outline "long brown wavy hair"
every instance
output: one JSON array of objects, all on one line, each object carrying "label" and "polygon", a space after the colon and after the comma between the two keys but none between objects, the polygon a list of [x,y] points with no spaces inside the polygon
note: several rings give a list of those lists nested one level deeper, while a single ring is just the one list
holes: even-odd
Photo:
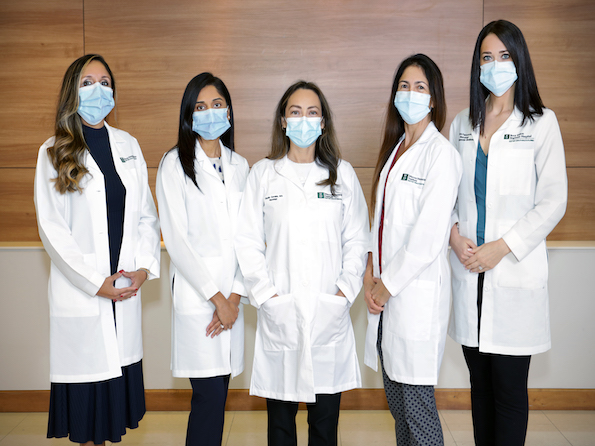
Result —
[{"label": "long brown wavy hair", "polygon": [[405,132],[405,124],[403,119],[398,112],[394,103],[394,99],[398,88],[399,82],[406,68],[410,66],[416,66],[422,69],[428,81],[430,93],[433,102],[433,106],[430,113],[430,118],[440,132],[444,126],[447,112],[443,83],[443,77],[437,65],[427,56],[423,54],[416,54],[405,59],[401,63],[395,75],[387,109],[385,124],[384,135],[375,170],[372,191],[370,212],[373,216],[376,202],[376,194],[381,172],[384,166],[390,157],[394,148]]},{"label": "long brown wavy hair", "polygon": [[83,137],[82,122],[77,112],[79,104],[79,90],[82,73],[89,63],[96,60],[103,64],[111,78],[111,84],[115,98],[116,88],[115,82],[112,72],[102,56],[95,54],[88,54],[74,61],[67,70],[64,76],[59,97],[55,122],[55,141],[53,146],[48,148],[48,155],[57,173],[57,178],[53,179],[56,190],[62,194],[75,191],[82,192],[82,188],[79,183],[88,172],[87,168],[84,164],[84,157],[88,147]]},{"label": "long brown wavy hair", "polygon": [[327,167],[330,177],[316,184],[324,186],[330,184],[332,193],[334,196],[337,180],[337,171],[340,158],[341,158],[339,146],[334,127],[332,115],[329,105],[324,95],[318,86],[311,82],[300,80],[289,87],[280,100],[277,107],[273,124],[272,141],[271,150],[267,157],[269,159],[275,160],[283,158],[289,152],[290,140],[286,135],[283,126],[288,101],[291,95],[300,89],[305,89],[310,90],[317,94],[321,104],[322,110],[322,118],[324,122],[324,128],[321,136],[317,139],[315,147],[315,162],[323,167]]}]

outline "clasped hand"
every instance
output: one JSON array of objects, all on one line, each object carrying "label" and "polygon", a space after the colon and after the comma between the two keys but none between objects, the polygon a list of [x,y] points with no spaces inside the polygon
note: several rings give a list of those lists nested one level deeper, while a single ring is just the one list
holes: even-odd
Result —
[{"label": "clasped hand", "polygon": [[[125,300],[135,295],[138,290],[147,278],[147,273],[143,270],[127,272],[121,269],[120,271],[106,278],[96,295],[102,297],[109,299],[115,302]],[[115,288],[114,284],[116,280],[122,276],[131,280],[130,286],[123,288]]]}]

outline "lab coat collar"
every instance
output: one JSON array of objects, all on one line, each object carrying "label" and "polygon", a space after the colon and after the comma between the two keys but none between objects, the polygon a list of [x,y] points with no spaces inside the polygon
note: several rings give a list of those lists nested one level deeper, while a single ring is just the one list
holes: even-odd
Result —
[{"label": "lab coat collar", "polygon": [[[434,133],[438,131],[433,121],[430,121],[426,128],[424,130],[422,134],[419,138],[402,156],[406,156],[410,152],[420,145],[425,143],[431,138]],[[398,147],[405,138],[405,134],[403,134],[395,146]],[[393,148],[393,153],[391,157],[387,161],[387,163],[391,162],[392,164],[392,159],[396,156],[396,152]]]}]

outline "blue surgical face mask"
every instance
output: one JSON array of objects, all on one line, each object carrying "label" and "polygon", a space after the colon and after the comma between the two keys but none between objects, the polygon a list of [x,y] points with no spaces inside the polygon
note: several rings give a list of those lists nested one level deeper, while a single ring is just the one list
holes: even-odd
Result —
[{"label": "blue surgical face mask", "polygon": [[113,97],[113,90],[109,87],[102,85],[99,81],[93,84],[79,88],[79,106],[77,112],[84,121],[91,125],[98,125],[109,114],[114,107],[115,103]]},{"label": "blue surgical face mask", "polygon": [[224,108],[214,109],[212,108],[207,110],[194,112],[192,116],[193,121],[192,130],[198,134],[203,140],[213,140],[217,139],[227,131],[231,126],[228,119],[228,108]]},{"label": "blue surgical face mask", "polygon": [[287,125],[286,132],[287,137],[289,137],[291,141],[299,147],[306,148],[314,143],[322,133],[321,125],[322,117],[295,117],[293,118],[286,118]]},{"label": "blue surgical face mask", "polygon": [[412,125],[421,121],[431,110],[429,106],[431,97],[431,95],[412,91],[397,91],[394,101],[394,104],[402,118],[407,124]]},{"label": "blue surgical face mask", "polygon": [[518,78],[515,66],[513,62],[502,62],[494,61],[480,66],[480,82],[491,92],[496,96],[500,97],[511,87]]}]

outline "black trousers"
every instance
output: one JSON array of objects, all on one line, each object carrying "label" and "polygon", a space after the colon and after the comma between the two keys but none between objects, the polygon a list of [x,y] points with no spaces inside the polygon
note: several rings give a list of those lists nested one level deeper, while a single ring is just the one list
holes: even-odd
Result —
[{"label": "black trousers", "polygon": [[186,441],[186,446],[221,446],[224,422],[225,407],[230,375],[221,376],[206,378],[190,378],[193,391],[191,403],[191,411],[189,416]]},{"label": "black trousers", "polygon": [[[307,403],[308,417],[308,446],[337,446],[337,433],[341,393],[335,394],[316,394],[316,403]],[[268,446],[297,446],[297,436],[295,419],[298,409],[298,403],[271,399],[267,399],[268,429]]]},{"label": "black trousers", "polygon": [[[521,356],[503,355],[479,352],[479,348],[475,348],[463,346],[463,352],[470,374],[472,410],[475,444],[479,446],[522,446],[525,442],[529,412],[527,384],[531,356]],[[480,318],[482,304],[484,273],[480,273],[478,280],[478,313]],[[478,334],[481,327],[478,322]]]}]

